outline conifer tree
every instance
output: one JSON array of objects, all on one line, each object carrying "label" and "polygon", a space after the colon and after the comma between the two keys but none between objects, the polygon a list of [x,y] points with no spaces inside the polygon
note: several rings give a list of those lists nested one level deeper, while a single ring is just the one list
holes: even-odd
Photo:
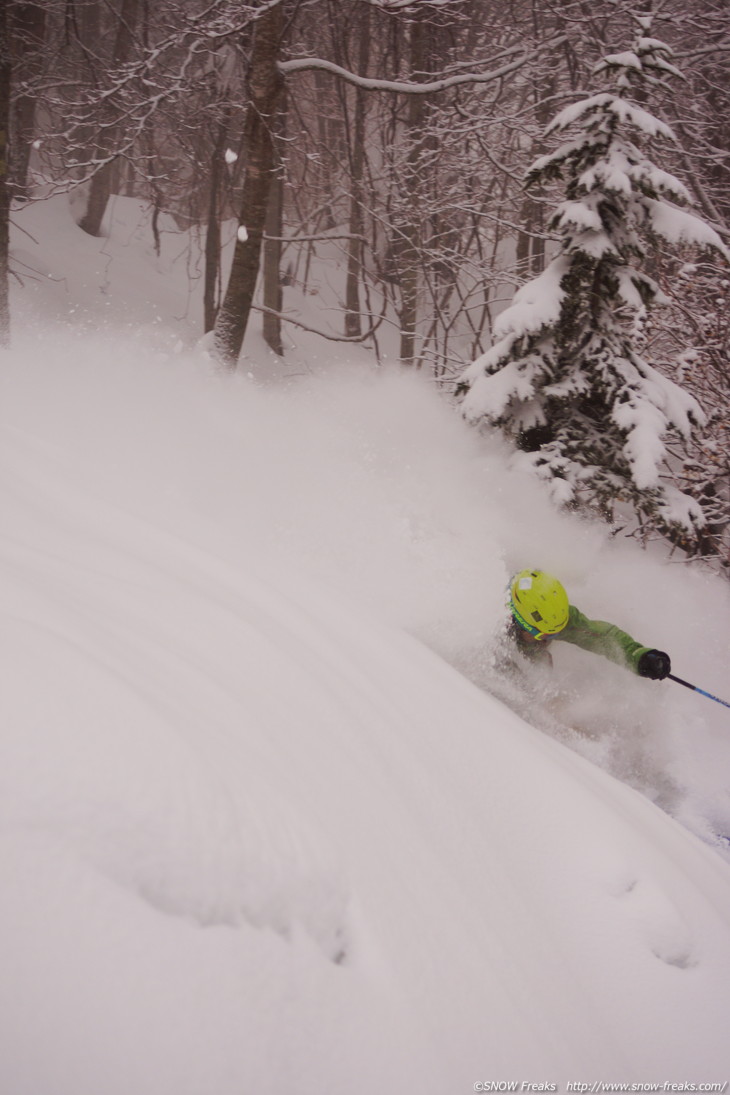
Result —
[{"label": "conifer tree", "polygon": [[670,76],[679,77],[667,45],[650,36],[651,16],[640,16],[632,49],[605,57],[593,70],[611,79],[614,89],[595,93],[558,113],[546,132],[566,136],[558,148],[534,162],[526,183],[544,186],[561,178],[565,197],[554,212],[549,226],[558,238],[558,249],[542,274],[522,287],[495,325],[496,344],[465,370],[459,390],[466,419],[500,426],[523,452],[522,458],[545,480],[557,502],[595,510],[612,521],[617,504],[628,504],[644,527],[656,527],[675,540],[692,541],[706,521],[700,504],[673,484],[665,441],[675,433],[687,438],[704,416],[695,398],[659,372],[642,355],[641,325],[650,307],[664,303],[663,293],[643,267],[647,245],[656,239],[714,249],[729,257],[716,231],[683,208],[692,201],[686,188],[676,177],[652,163],[645,150],[653,141],[674,142],[672,130],[640,104]]}]

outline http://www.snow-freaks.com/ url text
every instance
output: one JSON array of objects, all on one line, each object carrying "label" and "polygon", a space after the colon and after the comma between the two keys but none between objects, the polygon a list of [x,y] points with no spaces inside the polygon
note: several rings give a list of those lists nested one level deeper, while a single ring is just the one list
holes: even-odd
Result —
[{"label": "http://www.snow-freaks.com/ url text", "polygon": [[[563,1090],[571,1095],[620,1095],[620,1093],[641,1093],[647,1095],[658,1093],[665,1095],[681,1095],[685,1093],[724,1095],[728,1087],[728,1081],[720,1082],[676,1082],[668,1081],[651,1083],[647,1082],[639,1083],[596,1081],[591,1082],[579,1081],[569,1081]],[[477,1081],[472,1085],[475,1092],[505,1095],[512,1093],[519,1095],[538,1095],[538,1093],[559,1093],[563,1086],[553,1082],[497,1081]]]}]

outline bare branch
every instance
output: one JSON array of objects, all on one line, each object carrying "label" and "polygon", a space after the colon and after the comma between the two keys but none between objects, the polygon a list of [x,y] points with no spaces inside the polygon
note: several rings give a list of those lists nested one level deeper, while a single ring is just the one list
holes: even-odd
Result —
[{"label": "bare branch", "polygon": [[384,320],[384,314],[380,315],[375,323],[373,323],[367,331],[357,336],[340,336],[316,329],[294,318],[289,314],[277,311],[262,305],[253,304],[251,309],[276,316],[282,320],[310,333],[315,334],[331,341],[353,343],[360,343],[373,336]]}]

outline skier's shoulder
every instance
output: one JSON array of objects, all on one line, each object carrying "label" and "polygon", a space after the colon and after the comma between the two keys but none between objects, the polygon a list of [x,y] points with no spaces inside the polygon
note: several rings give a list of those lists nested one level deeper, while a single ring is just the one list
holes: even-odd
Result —
[{"label": "skier's shoulder", "polygon": [[565,627],[555,638],[581,646],[594,645],[603,641],[609,636],[623,639],[623,633],[613,624],[603,620],[592,619],[588,617],[574,605],[570,603],[568,621]]},{"label": "skier's shoulder", "polygon": [[592,621],[581,611],[574,604],[570,603],[569,608],[568,621],[563,631],[559,637],[563,637],[572,631],[578,631],[582,629],[590,630]]},{"label": "skier's shoulder", "polygon": [[568,624],[558,637],[571,638],[576,635],[587,634],[600,636],[607,634],[626,635],[616,624],[602,619],[592,619],[588,617],[574,605],[570,603],[569,608]]}]

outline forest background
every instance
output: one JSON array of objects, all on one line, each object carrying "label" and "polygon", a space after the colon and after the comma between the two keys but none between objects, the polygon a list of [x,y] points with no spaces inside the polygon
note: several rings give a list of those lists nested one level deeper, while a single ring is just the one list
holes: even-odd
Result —
[{"label": "forest background", "polygon": [[[728,242],[730,128],[727,89],[730,12],[721,0],[552,4],[543,0],[275,0],[253,3],[217,0],[45,0],[39,3],[2,0],[0,7],[0,335],[10,341],[9,279],[34,278],[9,256],[8,229],[13,207],[68,190],[78,222],[92,237],[101,235],[109,197],[118,192],[150,203],[153,246],[172,225],[199,238],[201,261],[191,261],[190,276],[205,286],[200,328],[225,366],[236,367],[252,307],[263,311],[264,336],[276,355],[285,353],[285,324],[303,322],[284,295],[288,289],[306,297],[314,262],[323,249],[340,248],[344,273],[317,326],[324,338],[365,343],[384,367],[400,365],[428,371],[447,396],[452,396],[466,367],[491,346],[495,321],[520,286],[540,276],[556,246],[551,219],[561,187],[524,186],[530,166],[554,146],[544,129],[558,112],[597,90],[595,70],[601,58],[631,42],[637,19],[652,17],[651,31],[670,46],[680,78],[638,90],[638,97],[675,135],[652,137],[663,167],[684,180],[700,217]],[[640,260],[665,299],[661,307],[633,317],[643,358],[698,399],[707,419],[700,430],[667,441],[665,476],[702,505],[705,523],[691,538],[674,536],[672,550],[727,568],[730,497],[727,264],[720,256],[650,238]],[[617,530],[647,540],[657,527],[638,513],[610,513]]]}]

